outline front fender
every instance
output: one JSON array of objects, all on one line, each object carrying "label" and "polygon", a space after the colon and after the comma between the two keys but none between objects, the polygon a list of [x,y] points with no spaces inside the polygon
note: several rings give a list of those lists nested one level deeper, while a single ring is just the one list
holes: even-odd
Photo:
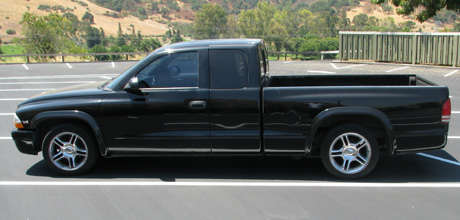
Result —
[{"label": "front fender", "polygon": [[[321,112],[313,119],[310,134],[309,142],[307,146],[307,152],[311,152],[313,145],[314,138],[317,131],[320,127],[333,122],[334,121],[346,121],[347,117],[354,116],[364,116],[371,117],[377,120],[384,129],[386,134],[387,144],[387,151],[394,155],[396,151],[397,147],[394,129],[392,124],[388,117],[382,112],[376,109],[367,107],[337,107],[328,109]],[[352,123],[353,121],[347,121]]]},{"label": "front fender", "polygon": [[90,115],[84,112],[79,111],[75,110],[66,110],[62,111],[51,111],[43,112],[38,114],[31,120],[30,124],[30,128],[36,129],[44,122],[51,119],[55,120],[56,119],[63,119],[61,120],[70,119],[75,119],[83,122],[87,124],[92,130],[95,136],[101,152],[103,156],[107,155],[107,148],[104,141],[101,129],[99,127],[95,119]]}]

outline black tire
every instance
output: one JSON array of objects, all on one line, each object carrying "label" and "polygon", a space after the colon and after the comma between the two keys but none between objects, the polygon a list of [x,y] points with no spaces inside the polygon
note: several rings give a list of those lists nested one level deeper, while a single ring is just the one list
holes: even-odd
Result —
[{"label": "black tire", "polygon": [[378,143],[373,132],[361,125],[357,124],[342,124],[330,130],[324,138],[320,148],[320,152],[323,165],[329,173],[336,177],[344,179],[354,179],[361,178],[369,174],[375,167],[379,158],[379,150]]},{"label": "black tire", "polygon": [[100,155],[98,149],[94,136],[86,129],[80,126],[69,124],[64,124],[52,128],[44,138],[42,146],[43,156],[46,163],[51,170],[61,175],[80,175],[89,171],[95,164]]}]

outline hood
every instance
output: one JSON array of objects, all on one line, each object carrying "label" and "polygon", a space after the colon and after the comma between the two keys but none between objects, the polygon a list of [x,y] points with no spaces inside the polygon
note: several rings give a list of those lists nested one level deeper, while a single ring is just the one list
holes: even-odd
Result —
[{"label": "hood", "polygon": [[107,92],[100,89],[99,90],[99,86],[103,84],[103,82],[97,82],[95,83],[83,84],[66,87],[55,90],[44,92],[38,95],[32,97],[24,102],[20,104],[20,106],[26,104],[33,102],[64,98],[79,97],[90,96],[101,95],[106,93]]},{"label": "hood", "polygon": [[60,93],[72,92],[73,91],[85,90],[98,89],[99,86],[103,84],[103,82],[97,82],[93,83],[81,84],[70,86],[65,87],[54,90],[46,91],[32,97],[30,99],[42,96]]}]

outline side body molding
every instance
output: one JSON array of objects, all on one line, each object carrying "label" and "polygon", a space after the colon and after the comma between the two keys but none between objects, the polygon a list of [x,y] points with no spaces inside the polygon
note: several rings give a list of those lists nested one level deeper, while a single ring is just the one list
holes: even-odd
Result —
[{"label": "side body molding", "polygon": [[352,123],[355,121],[347,121],[347,117],[354,117],[359,116],[370,117],[378,121],[385,130],[386,146],[388,151],[393,155],[395,155],[397,147],[396,138],[392,123],[386,115],[382,112],[376,109],[367,107],[338,107],[334,108],[327,109],[321,112],[313,119],[310,134],[310,141],[307,146],[307,152],[310,152],[313,145],[314,138],[317,131],[321,126],[336,120],[343,122],[348,122]]},{"label": "side body molding", "polygon": [[84,112],[79,111],[75,110],[64,110],[62,111],[51,111],[43,112],[38,114],[31,120],[30,125],[32,129],[37,129],[41,124],[49,119],[64,119],[62,120],[69,119],[75,119],[87,124],[92,130],[95,136],[101,152],[102,156],[107,156],[107,148],[105,144],[101,130],[98,125],[95,119],[90,115]]}]

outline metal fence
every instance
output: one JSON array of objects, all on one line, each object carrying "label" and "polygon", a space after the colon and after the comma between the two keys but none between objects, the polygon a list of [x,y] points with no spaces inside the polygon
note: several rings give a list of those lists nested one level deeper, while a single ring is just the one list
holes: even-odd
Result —
[{"label": "metal fence", "polygon": [[24,58],[24,63],[39,62],[44,62],[43,60],[39,60],[40,57],[52,58],[50,62],[68,62],[67,57],[83,57],[76,60],[78,61],[100,61],[102,56],[115,56],[119,60],[130,60],[130,56],[132,60],[138,60],[143,57],[149,54],[149,52],[124,52],[122,53],[96,53],[74,54],[31,54],[9,55],[0,55],[0,59],[5,58],[11,58],[20,57]]},{"label": "metal fence", "polygon": [[[105,61],[100,59],[103,56],[111,56],[110,61],[131,60],[138,60],[144,57],[150,53],[146,52],[139,52],[137,53],[125,52],[123,53],[96,53],[74,54],[31,54],[9,55],[0,55],[0,62],[4,58],[23,58],[18,61],[17,60],[5,63],[22,63],[45,62],[80,62]],[[277,56],[277,59],[280,60],[280,56],[287,60],[287,55],[320,55],[322,61],[326,55],[332,55],[339,54],[339,50],[336,51],[329,51],[307,52],[285,52],[269,51],[269,54]],[[40,60],[39,57],[45,57],[50,58],[47,60]],[[67,59],[70,57],[78,57],[72,60]],[[113,57],[117,58],[114,60]]]},{"label": "metal fence", "polygon": [[277,60],[280,60],[280,55],[283,56],[285,61],[287,60],[287,56],[288,54],[295,55],[321,55],[321,60],[324,60],[324,56],[329,54],[330,55],[335,54],[339,54],[339,51],[321,51],[313,52],[315,51],[307,52],[287,52],[269,51],[268,53],[272,55],[272,54],[277,56]]},{"label": "metal fence", "polygon": [[400,32],[396,33],[378,32],[339,32],[339,46],[340,50],[339,55],[339,60],[365,60],[381,62],[396,62],[401,63],[424,64],[454,66],[460,66],[460,33],[416,33]]}]

